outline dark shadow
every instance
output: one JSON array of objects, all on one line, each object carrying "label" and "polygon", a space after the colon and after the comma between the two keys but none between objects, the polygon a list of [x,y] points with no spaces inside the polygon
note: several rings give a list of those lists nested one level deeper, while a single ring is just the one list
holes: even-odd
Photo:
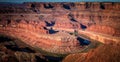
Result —
[{"label": "dark shadow", "polygon": [[35,51],[27,47],[23,48],[20,48],[16,45],[5,45],[7,49],[13,50],[14,51],[18,51],[31,53],[35,53]]},{"label": "dark shadow", "polygon": [[27,47],[23,48],[20,48],[20,52],[21,51],[32,53],[35,53],[35,51]]},{"label": "dark shadow", "polygon": [[63,8],[68,9],[66,10],[70,10],[71,9],[69,5],[65,4],[63,4]]},{"label": "dark shadow", "polygon": [[17,47],[19,46],[13,45],[5,45],[6,48],[14,51],[19,51],[21,50]]},{"label": "dark shadow", "polygon": [[19,15],[22,17],[24,17],[24,15]]},{"label": "dark shadow", "polygon": [[49,9],[55,7],[50,4],[46,5],[47,4],[44,4],[44,8]]},{"label": "dark shadow", "polygon": [[17,19],[16,22],[19,23],[21,22],[21,19]]},{"label": "dark shadow", "polygon": [[70,4],[70,6],[75,7],[75,5],[72,1]]},{"label": "dark shadow", "polygon": [[19,51],[31,53],[35,53],[36,52],[28,47],[25,47],[21,48],[16,44],[15,39],[5,36],[2,36],[1,34],[0,39],[0,43],[6,42],[4,44],[6,48],[11,50],[14,51]]},{"label": "dark shadow", "polygon": [[91,42],[88,40],[84,39],[80,37],[77,37],[77,39],[80,43],[80,45],[84,46],[85,45],[89,45]]},{"label": "dark shadow", "polygon": [[35,56],[36,60],[36,62],[48,62],[46,60],[42,59],[38,56]]},{"label": "dark shadow", "polygon": [[12,39],[4,36],[0,36],[0,43],[3,42],[7,42],[12,41]]},{"label": "dark shadow", "polygon": [[54,26],[55,24],[55,22],[53,21],[50,23],[46,21],[45,20],[46,26]]},{"label": "dark shadow", "polygon": [[85,6],[86,4],[86,9],[90,8],[91,7],[91,3],[86,2]]},{"label": "dark shadow", "polygon": [[49,34],[53,34],[58,32],[60,31],[56,31],[51,28],[50,30],[49,28]]},{"label": "dark shadow", "polygon": [[34,12],[37,12],[35,13],[40,14],[40,10],[36,8],[35,8]]},{"label": "dark shadow", "polygon": [[35,8],[35,4],[31,4],[31,8]]},{"label": "dark shadow", "polygon": [[115,2],[112,2],[112,5],[115,5]]},{"label": "dark shadow", "polygon": [[102,3],[100,3],[100,9],[105,9],[105,5]]},{"label": "dark shadow", "polygon": [[56,31],[51,28],[49,29],[45,27],[43,28],[46,30],[48,30],[49,34],[54,34],[58,32],[60,31]]},{"label": "dark shadow", "polygon": [[60,61],[64,58],[62,57],[57,57],[49,56],[45,56],[45,58],[46,58],[51,62],[62,62]]},{"label": "dark shadow", "polygon": [[40,10],[36,8],[36,5],[35,4],[31,4],[31,9],[32,11],[38,13],[36,14],[40,14]]},{"label": "dark shadow", "polygon": [[80,25],[83,30],[85,30],[87,27],[85,25],[81,24]]},{"label": "dark shadow", "polygon": [[45,27],[42,27],[46,30],[49,30]]},{"label": "dark shadow", "polygon": [[89,8],[88,2],[86,2],[86,3],[85,6],[86,4],[86,9]]},{"label": "dark shadow", "polygon": [[73,22],[78,22],[73,18],[69,19]]},{"label": "dark shadow", "polygon": [[40,10],[36,8],[32,8],[32,11],[38,14],[40,14]]},{"label": "dark shadow", "polygon": [[3,19],[0,19],[0,23],[2,20]]},{"label": "dark shadow", "polygon": [[7,21],[7,24],[10,24],[11,22],[11,20],[9,18]]},{"label": "dark shadow", "polygon": [[74,15],[70,13],[69,12],[68,17],[70,20],[70,21],[74,22],[78,22],[74,19]]}]

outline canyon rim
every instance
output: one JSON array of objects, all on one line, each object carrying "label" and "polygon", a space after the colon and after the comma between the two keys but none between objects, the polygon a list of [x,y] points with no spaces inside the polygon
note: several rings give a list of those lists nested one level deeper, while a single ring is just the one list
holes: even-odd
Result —
[{"label": "canyon rim", "polygon": [[0,62],[120,62],[120,10],[120,3],[114,2],[25,2],[23,3],[0,3]]}]

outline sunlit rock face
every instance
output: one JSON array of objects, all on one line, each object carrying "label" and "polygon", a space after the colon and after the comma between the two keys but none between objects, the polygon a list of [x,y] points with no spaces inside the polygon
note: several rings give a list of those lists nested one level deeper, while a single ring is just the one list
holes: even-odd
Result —
[{"label": "sunlit rock face", "polygon": [[119,11],[120,3],[96,3],[98,2],[94,3],[85,2],[81,2],[79,3],[25,3],[28,8],[31,8],[31,5],[35,5],[38,9],[39,7],[40,12],[42,13],[44,12],[48,14],[52,14],[51,16],[45,17],[46,19],[51,20],[51,18],[50,17],[53,17],[54,21],[56,21],[55,27],[68,28],[73,28],[82,29],[81,24],[87,27],[85,28],[90,31],[96,31],[101,33],[115,36],[119,36],[120,33],[118,32],[120,31],[119,26],[120,22],[119,24],[120,17],[119,16]]},{"label": "sunlit rock face", "polygon": [[108,34],[114,36],[119,36],[120,34],[119,30],[117,30],[111,27],[107,26],[94,25],[92,26],[91,27],[86,30],[88,30],[92,31],[97,32]]},{"label": "sunlit rock face", "polygon": [[101,46],[96,49],[94,49],[90,51],[87,53],[81,53],[71,54],[66,57],[62,62],[84,62],[82,61],[87,62],[94,62],[94,61],[96,62],[101,61],[99,62],[103,62],[106,61],[104,62],[114,61],[115,62],[120,61],[120,59],[117,57],[120,56],[120,53],[117,51],[120,51],[119,46],[120,48],[120,43],[116,44],[116,43],[111,44],[113,43],[110,44],[107,44],[106,46],[106,44]]},{"label": "sunlit rock face", "polygon": [[[99,35],[104,34],[110,36],[119,37],[120,35],[120,21],[119,23],[120,18],[119,14],[120,10],[120,3],[91,3],[87,2],[71,3],[48,3],[26,2],[26,3],[18,5],[9,5],[9,7],[5,5],[1,5],[0,8],[1,8],[0,11],[0,33],[2,33],[15,37],[22,39],[24,42],[32,46],[41,48],[42,49],[49,52],[58,53],[62,53],[62,54],[66,53],[70,53],[79,52],[79,50],[83,48],[83,46],[81,46],[81,42],[77,39],[78,37],[79,36],[74,34],[76,34],[75,30],[78,30],[78,33],[83,34],[91,38],[92,39],[98,40],[102,42],[104,43],[105,42],[100,40],[104,40],[108,37],[99,36]],[[91,32],[95,32],[95,34],[91,34]],[[72,34],[69,33],[73,32],[72,33]]]},{"label": "sunlit rock face", "polygon": [[[10,22],[9,24],[7,20],[4,20],[5,23],[4,24],[2,20],[1,22],[3,23],[1,23],[0,32],[1,33],[15,37],[22,39],[24,42],[32,46],[38,47],[46,51],[57,53],[62,53],[62,54],[66,53],[70,53],[79,51],[80,47],[80,43],[79,42],[76,38],[75,36],[71,35],[70,34],[65,32],[59,31],[56,32],[51,34],[50,32],[49,34],[49,30],[45,28],[46,24],[44,24],[45,22],[29,21],[21,20],[18,22],[11,20],[9,20]],[[15,24],[13,26],[13,24],[14,23],[17,23]],[[13,22],[13,23],[10,23],[12,22]]]}]

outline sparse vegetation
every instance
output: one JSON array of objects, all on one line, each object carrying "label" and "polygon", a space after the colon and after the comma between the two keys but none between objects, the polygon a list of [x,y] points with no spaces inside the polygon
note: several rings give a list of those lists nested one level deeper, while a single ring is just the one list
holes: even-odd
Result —
[{"label": "sparse vegetation", "polygon": [[[0,62],[12,62],[10,61],[15,62],[26,62],[26,61],[30,62],[32,58],[33,61],[34,59],[34,62],[40,61],[44,62],[48,62],[47,61],[44,57],[39,51],[38,54],[36,50],[35,50],[30,46],[26,44],[19,39],[15,38],[2,34],[0,34]],[[35,57],[38,56],[38,58]]]},{"label": "sparse vegetation", "polygon": [[43,55],[47,56],[60,57],[64,57],[69,54],[61,54],[53,53],[45,51],[38,47],[36,47],[34,48],[43,54]]},{"label": "sparse vegetation", "polygon": [[90,44],[91,45],[86,46],[81,52],[82,53],[86,53],[90,51],[92,49],[94,49],[102,45],[103,45],[103,43],[93,40],[92,40]]},{"label": "sparse vegetation", "polygon": [[120,43],[116,43],[118,44],[114,43],[112,44],[104,44],[100,46],[97,48],[91,50],[85,54],[79,53],[74,54],[74,56],[72,55],[67,56],[63,61],[64,62],[120,62],[120,58],[119,60],[120,54]]},{"label": "sparse vegetation", "polygon": [[75,32],[69,32],[70,35],[78,36],[78,31],[76,30],[73,31]]},{"label": "sparse vegetation", "polygon": [[[120,62],[120,43],[117,43],[111,42],[115,40],[116,42],[120,40],[119,38],[120,36],[120,22],[119,24],[120,18],[120,14],[119,16],[120,8],[119,10],[120,5],[119,3],[103,2],[96,3],[88,2],[78,2],[74,3],[70,2],[71,3],[64,2],[58,3],[53,3],[47,2],[49,3],[39,2],[41,3],[35,2],[27,2],[23,4],[3,3],[2,1],[2,5],[0,2],[0,54],[0,62],[61,62],[61,61],[65,56],[66,58],[62,61],[65,62]],[[50,29],[51,26],[54,29]],[[98,40],[102,42],[100,42],[96,41]],[[103,42],[107,44],[100,43]],[[79,30],[80,28],[81,32]],[[92,40],[95,39],[97,40]],[[55,47],[50,47],[53,46]],[[73,53],[72,55],[70,54]]]}]

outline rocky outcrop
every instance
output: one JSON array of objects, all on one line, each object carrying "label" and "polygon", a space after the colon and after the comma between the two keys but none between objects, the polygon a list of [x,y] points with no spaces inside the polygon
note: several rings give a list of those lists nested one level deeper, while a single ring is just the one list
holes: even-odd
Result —
[{"label": "rocky outcrop", "polygon": [[91,39],[101,42],[105,44],[110,44],[111,42],[118,43],[120,42],[120,41],[119,37],[115,37],[108,35],[100,33],[89,31],[83,31],[79,30],[79,33],[85,35]]},{"label": "rocky outcrop", "polygon": [[58,8],[62,9],[61,8],[65,9],[70,10],[75,8],[80,10],[91,9],[95,10],[93,9],[98,10],[105,10],[103,9],[107,10],[105,9],[109,10],[114,9],[115,10],[120,10],[120,9],[117,9],[120,7],[119,4],[119,3],[105,2],[97,2],[91,3],[93,2],[80,2],[74,3],[70,2],[72,3],[66,2],[62,3],[64,2],[60,3],[47,3],[33,2],[27,2],[25,3],[26,7],[31,8],[32,5],[34,4],[35,7],[40,8],[51,9],[55,8],[54,9]]},{"label": "rocky outcrop", "polygon": [[[119,21],[120,19],[119,14],[119,10],[120,4],[118,3],[101,3],[103,2],[97,3],[86,2],[72,3],[44,3],[30,2],[26,2],[26,3],[16,6],[11,6],[7,7],[7,5],[3,6],[0,7],[1,14],[0,17],[0,32],[6,34],[8,34],[12,36],[17,37],[25,41],[25,43],[29,44],[33,46],[41,47],[42,49],[50,52],[63,53],[70,53],[74,51],[78,51],[80,48],[80,42],[77,41],[79,40],[76,40],[75,36],[71,35],[67,32],[61,32],[67,30],[71,32],[71,31],[73,32],[75,30],[81,30],[85,31],[84,34],[88,36],[89,34],[91,37],[91,38],[96,40],[97,39],[102,42],[107,38],[107,40],[111,40],[109,37],[96,35],[88,33],[87,32],[87,31],[91,31],[97,33],[107,34],[108,35],[117,37],[120,35],[120,31],[119,26],[120,25]],[[45,28],[47,27],[51,27],[51,30],[54,26],[56,29],[60,29],[62,28],[64,30],[59,30],[51,34],[50,33],[50,29]],[[114,38],[111,39],[114,40]],[[73,29],[71,30],[68,29]],[[6,11],[7,10],[9,11]],[[116,42],[116,39],[115,40]]]},{"label": "rocky outcrop", "polygon": [[10,27],[18,29],[23,29],[32,31],[36,32],[43,33],[47,34],[47,30],[44,29],[45,25],[45,24],[46,23],[42,22],[37,21],[39,22],[35,21],[31,21],[19,20],[13,21],[15,20],[3,20],[0,22],[0,26],[3,27]]},{"label": "rocky outcrop", "polygon": [[[67,11],[73,10],[77,11],[78,10],[85,10],[100,11],[104,11],[102,12],[106,11],[105,12],[110,10],[115,11],[119,11],[120,9],[119,10],[120,6],[120,3],[114,2],[116,3],[108,2],[78,2],[74,3],[70,2],[66,2],[62,3],[64,2],[58,3],[50,3],[36,2],[26,2],[22,4],[15,4],[17,5],[12,4],[14,5],[9,5],[9,7],[5,7],[8,5],[1,4],[2,7],[0,8],[4,8],[0,10],[2,14],[3,13],[11,13],[9,12],[14,13],[18,12],[21,13],[30,13],[28,12],[33,13],[37,12],[38,9],[41,13],[42,10],[43,12],[46,11],[46,12],[49,11],[47,12],[56,11],[65,10],[65,11],[69,10]],[[33,11],[30,10],[31,8],[32,10]],[[6,11],[3,11],[4,10]]]},{"label": "rocky outcrop", "polygon": [[59,35],[57,37],[53,38],[55,36],[51,37],[48,35],[44,35],[42,36],[41,34],[35,33],[29,31],[19,30],[21,29],[17,30],[10,28],[5,28],[5,30],[1,29],[0,28],[1,31],[0,32],[6,34],[7,31],[7,35],[8,34],[14,37],[18,36],[16,37],[22,40],[26,43],[34,47],[38,47],[46,51],[56,53],[60,53],[64,54],[65,53],[69,53],[77,51],[79,51],[80,47],[80,45],[78,41],[73,39],[72,41],[69,37],[67,38],[60,38]]},{"label": "rocky outcrop", "polygon": [[[19,22],[17,21],[18,22],[10,20],[11,22],[9,23],[5,21],[3,21],[7,23],[2,24],[4,23],[1,23],[0,32],[1,33],[3,33],[11,36],[16,37],[22,40],[26,43],[34,47],[38,47],[46,51],[55,53],[59,53],[63,54],[67,53],[71,53],[79,51],[80,47],[80,43],[76,38],[75,36],[71,35],[68,33],[63,31],[63,32],[61,31],[57,33],[53,34],[49,34],[48,31],[49,30],[45,28],[46,24],[39,24],[44,22],[30,21],[20,20]],[[15,23],[17,24],[14,24]],[[6,26],[3,26],[4,25]]]},{"label": "rocky outcrop", "polygon": [[78,23],[76,23],[68,21],[60,22],[62,21],[56,21],[56,24],[53,26],[57,28],[62,28],[75,29],[80,29],[80,24]]},{"label": "rocky outcrop", "polygon": [[97,48],[92,50],[87,53],[81,53],[71,54],[66,57],[62,62],[84,62],[82,61],[87,62],[109,62],[111,61],[115,62],[119,62],[120,60],[118,57],[120,56],[119,50],[120,52],[119,46],[120,48],[120,43],[115,44],[117,43],[110,43],[112,44],[107,44],[106,46],[106,44]]},{"label": "rocky outcrop", "polygon": [[86,30],[97,32],[107,34],[113,36],[119,36],[120,34],[119,30],[117,30],[111,27],[107,26],[94,25],[92,26],[91,26]]},{"label": "rocky outcrop", "polygon": [[26,44],[20,40],[16,38],[10,37],[6,35],[2,34],[0,34],[0,47],[1,45],[0,50],[0,62],[11,62],[9,61],[16,62],[38,62],[39,61],[48,62],[48,60],[43,56],[45,55],[43,55],[33,48]]},{"label": "rocky outcrop", "polygon": [[[87,30],[77,30],[79,35],[83,35],[81,36],[85,37],[89,39],[92,39],[103,43],[106,44],[110,44],[111,42],[118,43],[120,42],[120,41],[119,37],[105,34],[91,31]],[[53,27],[53,29],[66,31],[71,32],[75,32],[75,29],[69,29],[61,28],[57,28]]]},{"label": "rocky outcrop", "polygon": [[[120,25],[119,21],[120,19],[119,15],[119,11],[120,3],[102,2],[99,3],[95,2],[94,3],[88,2],[71,3],[63,2],[65,3],[48,3],[32,2],[26,2],[26,3],[19,5],[14,6],[16,7],[12,6],[14,5],[10,6],[10,9],[6,9],[7,7],[4,8],[5,5],[2,5],[1,7],[2,9],[0,10],[12,10],[16,13],[13,14],[5,15],[6,13],[4,15],[0,15],[1,16],[1,20],[4,19],[12,19],[17,20],[21,19],[28,20],[35,20],[40,21],[55,22],[54,25],[56,27],[69,28],[82,29],[81,25],[83,25],[87,28],[86,29],[95,32],[93,31],[97,32],[96,31],[101,33],[115,36],[119,36],[119,30],[120,32],[119,26],[120,28],[119,23]],[[1,14],[5,13],[1,11]],[[97,29],[92,29],[92,28],[96,28]],[[101,28],[98,26],[102,26]],[[104,30],[104,28],[105,28],[107,29]],[[12,12],[11,12],[9,13],[14,13]],[[109,30],[109,32],[106,31]],[[18,14],[19,12],[19,16]],[[102,27],[103,29],[101,29]],[[22,7],[24,8],[21,8]],[[9,18],[6,18],[7,17]],[[44,25],[44,22],[43,23]],[[110,32],[111,31],[113,32]]]}]

